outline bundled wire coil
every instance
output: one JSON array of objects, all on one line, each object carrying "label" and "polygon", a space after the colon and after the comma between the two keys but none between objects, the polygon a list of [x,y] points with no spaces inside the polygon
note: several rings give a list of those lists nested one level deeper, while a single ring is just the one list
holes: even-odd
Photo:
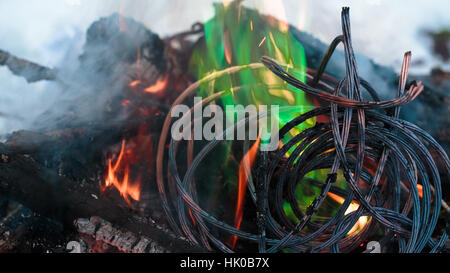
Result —
[{"label": "bundled wire coil", "polygon": [[[342,9],[342,25],[343,35],[337,37],[330,45],[317,70],[309,69],[307,75],[308,80],[306,84],[291,75],[272,59],[263,56],[262,63],[230,68],[214,73],[190,86],[175,102],[175,107],[191,95],[201,84],[244,69],[262,69],[266,67],[287,83],[330,104],[325,107],[320,107],[294,118],[279,131],[279,140],[294,128],[312,118],[326,116],[329,122],[319,122],[295,135],[275,152],[258,152],[258,166],[253,168],[248,184],[248,191],[256,208],[256,218],[257,232],[253,233],[243,231],[216,218],[199,206],[193,175],[202,161],[222,141],[237,128],[264,117],[270,113],[263,113],[243,119],[223,132],[223,138],[212,140],[193,156],[193,141],[189,143],[187,169],[181,177],[176,159],[178,142],[171,138],[168,153],[167,180],[164,174],[164,157],[169,129],[172,122],[170,114],[166,119],[159,142],[157,162],[157,181],[162,203],[169,223],[173,230],[210,250],[217,249],[224,252],[233,252],[232,248],[218,235],[217,230],[250,242],[256,243],[260,252],[276,252],[287,249],[300,252],[349,252],[373,237],[377,230],[384,230],[383,235],[378,240],[381,246],[395,243],[399,252],[438,252],[445,246],[448,236],[445,230],[440,234],[436,228],[441,210],[441,203],[445,204],[442,195],[442,180],[449,182],[450,162],[446,153],[430,135],[413,124],[399,119],[400,107],[414,100],[423,90],[422,83],[413,82],[406,91],[408,69],[411,56],[409,52],[405,54],[396,99],[381,101],[377,93],[368,82],[359,77],[350,35],[349,9]],[[346,75],[344,79],[337,81],[324,73],[327,64],[339,43],[344,44]],[[338,211],[323,224],[312,220],[330,193],[337,195],[344,200]],[[320,188],[320,192],[305,211],[300,208],[296,188],[300,182],[307,180]],[[324,182],[306,178],[307,173],[325,169],[330,170]],[[369,217],[370,221],[356,234],[348,233],[361,217]],[[230,91],[222,91],[204,99],[204,103],[211,103]],[[347,188],[343,189],[336,186],[338,171],[342,172]],[[283,206],[288,203],[297,221],[287,216]],[[372,101],[363,100],[363,89],[371,95]],[[186,215],[187,211],[191,212],[196,224],[192,224]],[[358,203],[358,208],[348,213],[349,206]],[[233,92],[239,92],[241,87],[235,87]],[[422,192],[419,196],[418,183]]]}]

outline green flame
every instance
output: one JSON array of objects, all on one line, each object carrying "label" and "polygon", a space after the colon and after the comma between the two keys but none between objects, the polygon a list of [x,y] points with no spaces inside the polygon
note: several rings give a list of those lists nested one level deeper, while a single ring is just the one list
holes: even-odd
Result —
[{"label": "green flame", "polygon": [[[281,28],[278,21],[271,17],[261,15],[258,11],[245,8],[237,0],[226,5],[215,3],[215,16],[205,23],[205,38],[204,43],[199,43],[193,52],[190,64],[190,72],[199,79],[214,71],[218,71],[229,67],[249,64],[259,62],[262,56],[268,56],[280,62],[295,67],[289,71],[299,79],[305,82],[306,60],[303,47],[288,30]],[[224,106],[241,104],[245,106],[251,104],[255,105],[304,106],[312,106],[311,102],[305,97],[305,93],[287,85],[267,69],[244,69],[238,73],[218,79],[212,84],[206,84],[199,88],[198,95],[205,97],[211,95],[215,92],[227,90],[229,91],[238,86],[244,86],[240,92],[228,94],[221,99]],[[294,112],[280,113],[279,121],[281,127],[301,112]],[[302,126],[297,129],[301,130],[308,126],[314,125],[314,121],[310,121],[308,125]],[[276,89],[268,87],[274,84],[281,87]]]},{"label": "green flame", "polygon": [[[290,66],[289,72],[305,83],[306,77],[306,59],[303,46],[280,21],[272,17],[262,15],[256,10],[245,8],[237,0],[226,5],[215,3],[215,16],[204,24],[204,39],[195,45],[190,62],[190,74],[200,79],[213,72],[222,70],[232,66],[238,66],[259,63],[262,56],[268,56],[280,63]],[[280,113],[278,119],[280,128],[295,117],[310,110],[314,105],[306,96],[304,92],[288,85],[267,69],[243,69],[238,72],[219,78],[212,82],[205,83],[198,88],[197,95],[205,97],[221,91],[230,91],[239,86],[243,88],[238,92],[231,92],[223,97],[221,101],[223,106],[242,105],[262,105],[297,106],[295,111],[284,112]],[[238,164],[233,157],[229,156],[230,146],[222,151],[223,160],[217,160],[219,165],[224,164],[223,175],[224,183],[232,187],[225,187],[233,191],[237,183],[235,169]],[[301,131],[316,124],[314,118],[293,129],[282,141],[285,142]],[[305,196],[301,205],[305,206],[311,202],[314,197],[303,195],[302,187],[306,184],[302,183],[298,193]],[[219,167],[210,162],[208,166],[212,166],[209,170]],[[296,219],[294,215],[289,215],[292,219]],[[274,84],[278,88],[273,88]],[[219,152],[214,155],[219,156]]]}]

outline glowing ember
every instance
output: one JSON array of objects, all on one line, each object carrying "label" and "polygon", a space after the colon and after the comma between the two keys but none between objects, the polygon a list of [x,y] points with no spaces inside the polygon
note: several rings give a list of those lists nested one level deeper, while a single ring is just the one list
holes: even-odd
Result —
[{"label": "glowing ember", "polygon": [[[369,217],[363,216],[362,215],[348,233],[347,235],[350,235],[355,233],[363,229],[369,221]],[[342,197],[337,195],[330,192],[328,192],[328,196],[332,198],[335,201],[342,205],[344,203],[345,199]],[[352,202],[347,209],[345,213],[345,215],[355,211],[359,208],[359,204],[355,203],[357,202]]]},{"label": "glowing ember", "polygon": [[[105,180],[104,185],[101,185],[101,191],[103,192],[110,187],[114,187],[118,190],[120,194],[131,208],[135,208],[134,207],[131,202],[130,198],[136,201],[140,201],[141,188],[141,184],[140,180],[135,181],[131,182],[129,176],[130,171],[130,167],[124,158],[124,156],[127,152],[125,149],[126,143],[123,139],[120,152],[118,156],[114,165],[112,163],[111,157],[109,157],[108,162],[108,169]],[[123,173],[122,178],[119,177],[120,173]]]},{"label": "glowing ember", "polygon": [[[243,211],[244,199],[246,191],[248,179],[250,172],[250,170],[254,163],[259,146],[260,140],[260,134],[256,141],[243,158],[239,166],[239,175],[238,196],[235,217],[235,225],[236,229],[240,229],[241,221],[242,223]],[[234,250],[237,239],[237,236],[233,236],[233,245],[232,247]]]},{"label": "glowing ember", "polygon": [[160,79],[157,80],[156,83],[144,89],[145,92],[150,93],[158,93],[162,91],[167,87],[169,80],[169,78],[167,74],[164,78]]},{"label": "glowing ember", "polygon": [[128,85],[131,87],[134,87],[140,84],[142,82],[138,80],[136,80],[132,82]]}]

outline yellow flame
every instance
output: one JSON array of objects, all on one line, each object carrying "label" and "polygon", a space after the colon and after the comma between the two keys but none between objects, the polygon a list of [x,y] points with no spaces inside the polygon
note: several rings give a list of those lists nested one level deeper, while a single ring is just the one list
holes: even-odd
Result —
[{"label": "yellow flame", "polygon": [[[361,230],[366,226],[369,221],[369,217],[365,216],[361,216],[352,228],[347,234],[347,235],[351,235],[356,233]],[[328,196],[332,198],[333,200],[342,205],[344,202],[346,200],[342,197],[338,195],[328,192]],[[355,202],[351,202],[351,203],[344,214],[346,215],[357,210],[359,208],[359,204]]]}]

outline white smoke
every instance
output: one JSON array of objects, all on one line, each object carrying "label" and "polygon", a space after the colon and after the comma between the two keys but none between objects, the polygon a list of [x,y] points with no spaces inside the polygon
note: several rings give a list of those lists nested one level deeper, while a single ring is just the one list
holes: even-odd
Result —
[{"label": "white smoke", "polygon": [[[0,48],[20,57],[51,67],[58,67],[63,60],[76,60],[81,53],[86,31],[92,22],[102,17],[118,12],[142,22],[150,29],[161,36],[165,36],[189,29],[192,24],[198,21],[203,22],[213,15],[212,3],[219,1],[202,0],[64,0],[17,0],[13,1],[0,1]],[[289,23],[312,34],[326,43],[341,32],[340,19],[341,6],[351,6],[352,32],[355,50],[373,58],[377,63],[390,66],[398,72],[404,51],[413,51],[413,60],[424,59],[425,65],[412,68],[412,72],[428,72],[431,67],[442,64],[430,54],[429,43],[420,33],[425,29],[433,29],[450,26],[450,2],[445,0],[418,1],[358,0],[347,1],[281,0],[246,0],[245,5],[258,8],[277,17],[286,17]],[[62,91],[55,87],[55,83],[43,82],[28,84],[24,79],[12,75],[6,67],[0,67],[0,112],[8,116],[0,116],[0,136],[18,129],[31,128],[34,119],[57,101]],[[284,9],[264,9],[267,1],[283,3]]]}]

